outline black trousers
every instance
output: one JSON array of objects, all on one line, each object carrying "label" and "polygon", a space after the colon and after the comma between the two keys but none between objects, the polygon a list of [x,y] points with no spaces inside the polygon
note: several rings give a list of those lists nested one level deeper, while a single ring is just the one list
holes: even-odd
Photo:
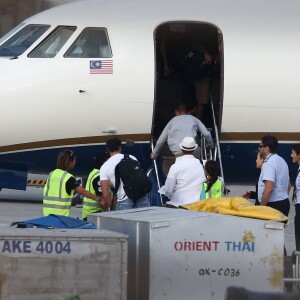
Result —
[{"label": "black trousers", "polygon": [[296,251],[300,251],[300,204],[296,204],[295,207],[295,216],[294,221],[295,235],[296,247]]},{"label": "black trousers", "polygon": [[[281,212],[286,216],[288,216],[290,209],[290,203],[288,198],[283,200],[274,202],[268,202],[267,205],[268,206],[273,208]],[[256,198],[255,205],[259,206],[260,204],[260,203]]]},{"label": "black trousers", "polygon": [[286,216],[288,216],[290,209],[290,203],[288,198],[283,200],[274,202],[268,202],[267,205],[268,206],[273,208],[276,209],[281,212]]},{"label": "black trousers", "polygon": [[[288,198],[283,200],[274,202],[268,202],[267,205],[268,206],[273,208],[281,212],[286,216],[288,216],[290,209],[290,203]],[[286,257],[287,253],[286,248],[284,246],[284,254]],[[259,204],[258,200],[255,204],[255,205],[259,205]],[[285,223],[287,223],[286,221]]]}]

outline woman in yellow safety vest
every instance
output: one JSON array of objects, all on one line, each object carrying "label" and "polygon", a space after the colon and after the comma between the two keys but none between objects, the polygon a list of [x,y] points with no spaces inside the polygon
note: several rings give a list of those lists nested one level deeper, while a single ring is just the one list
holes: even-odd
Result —
[{"label": "woman in yellow safety vest", "polygon": [[223,179],[217,175],[219,175],[219,167],[217,162],[212,160],[208,160],[205,164],[204,170],[207,178],[206,182],[202,184],[201,189],[200,196],[200,200],[203,200],[209,198],[218,198],[223,197],[226,192],[226,195],[229,191],[224,185]]},{"label": "woman in yellow safety vest", "polygon": [[59,153],[57,159],[56,169],[49,174],[46,184],[44,188],[43,205],[43,215],[47,216],[50,214],[54,214],[58,215],[69,216],[71,211],[72,198],[73,198],[75,192],[88,197],[99,202],[102,206],[106,205],[103,199],[85,190],[75,178],[75,177],[67,172],[75,167],[76,161],[75,153],[70,150],[66,150]]},{"label": "woman in yellow safety vest", "polygon": [[[109,158],[109,154],[107,153],[101,153],[97,154],[93,157],[94,161],[94,169],[90,172],[85,186],[86,190],[95,195],[100,196],[102,195],[102,192],[100,184],[100,169],[104,162]],[[98,200],[94,200],[88,197],[84,197],[83,199],[82,218],[83,220],[87,220],[87,216],[92,213],[100,212],[104,211],[100,204]]]}]

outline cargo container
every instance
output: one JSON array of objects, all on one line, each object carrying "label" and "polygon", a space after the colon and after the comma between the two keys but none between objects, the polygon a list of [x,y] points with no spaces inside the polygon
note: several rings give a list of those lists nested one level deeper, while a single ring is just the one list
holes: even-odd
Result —
[{"label": "cargo container", "polygon": [[226,288],[230,286],[240,286],[255,291],[283,291],[283,267],[284,227],[282,223],[225,215],[158,207],[142,208],[90,215],[88,220],[96,224],[98,228],[116,231],[128,234],[128,300],[172,300],[176,299],[195,300],[224,300]]},{"label": "cargo container", "polygon": [[53,300],[74,299],[70,296],[80,295],[78,299],[85,300],[110,299],[127,300],[127,253],[128,247],[126,235],[97,229],[62,229],[20,229],[0,228],[0,300]]}]

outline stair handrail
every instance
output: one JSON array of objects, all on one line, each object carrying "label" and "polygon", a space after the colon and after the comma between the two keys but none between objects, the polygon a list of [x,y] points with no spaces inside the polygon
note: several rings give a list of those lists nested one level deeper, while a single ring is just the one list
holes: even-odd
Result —
[{"label": "stair handrail", "polygon": [[215,116],[214,107],[212,99],[211,100],[211,106],[213,119],[215,135],[216,141],[216,145],[215,145],[217,149],[219,162],[220,168],[220,172],[222,177],[225,183],[225,181],[223,169],[221,155],[220,145],[218,129],[216,123]]}]

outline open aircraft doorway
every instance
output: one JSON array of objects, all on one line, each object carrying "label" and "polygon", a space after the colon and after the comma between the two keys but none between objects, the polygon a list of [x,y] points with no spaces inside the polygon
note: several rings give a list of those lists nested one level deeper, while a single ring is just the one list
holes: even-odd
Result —
[{"label": "open aircraft doorway", "polygon": [[[174,115],[174,110],[178,104],[185,104],[190,112],[204,123],[207,128],[216,128],[220,132],[222,118],[223,96],[223,43],[222,34],[218,28],[212,24],[197,22],[172,21],[164,23],[157,27],[154,34],[155,46],[155,61],[156,67],[154,113],[153,115],[152,138],[156,141],[167,123]],[[211,100],[213,104],[215,116],[215,125],[213,119]],[[205,58],[208,54],[209,62],[208,64]],[[212,135],[214,139],[214,130],[212,130]]]}]

